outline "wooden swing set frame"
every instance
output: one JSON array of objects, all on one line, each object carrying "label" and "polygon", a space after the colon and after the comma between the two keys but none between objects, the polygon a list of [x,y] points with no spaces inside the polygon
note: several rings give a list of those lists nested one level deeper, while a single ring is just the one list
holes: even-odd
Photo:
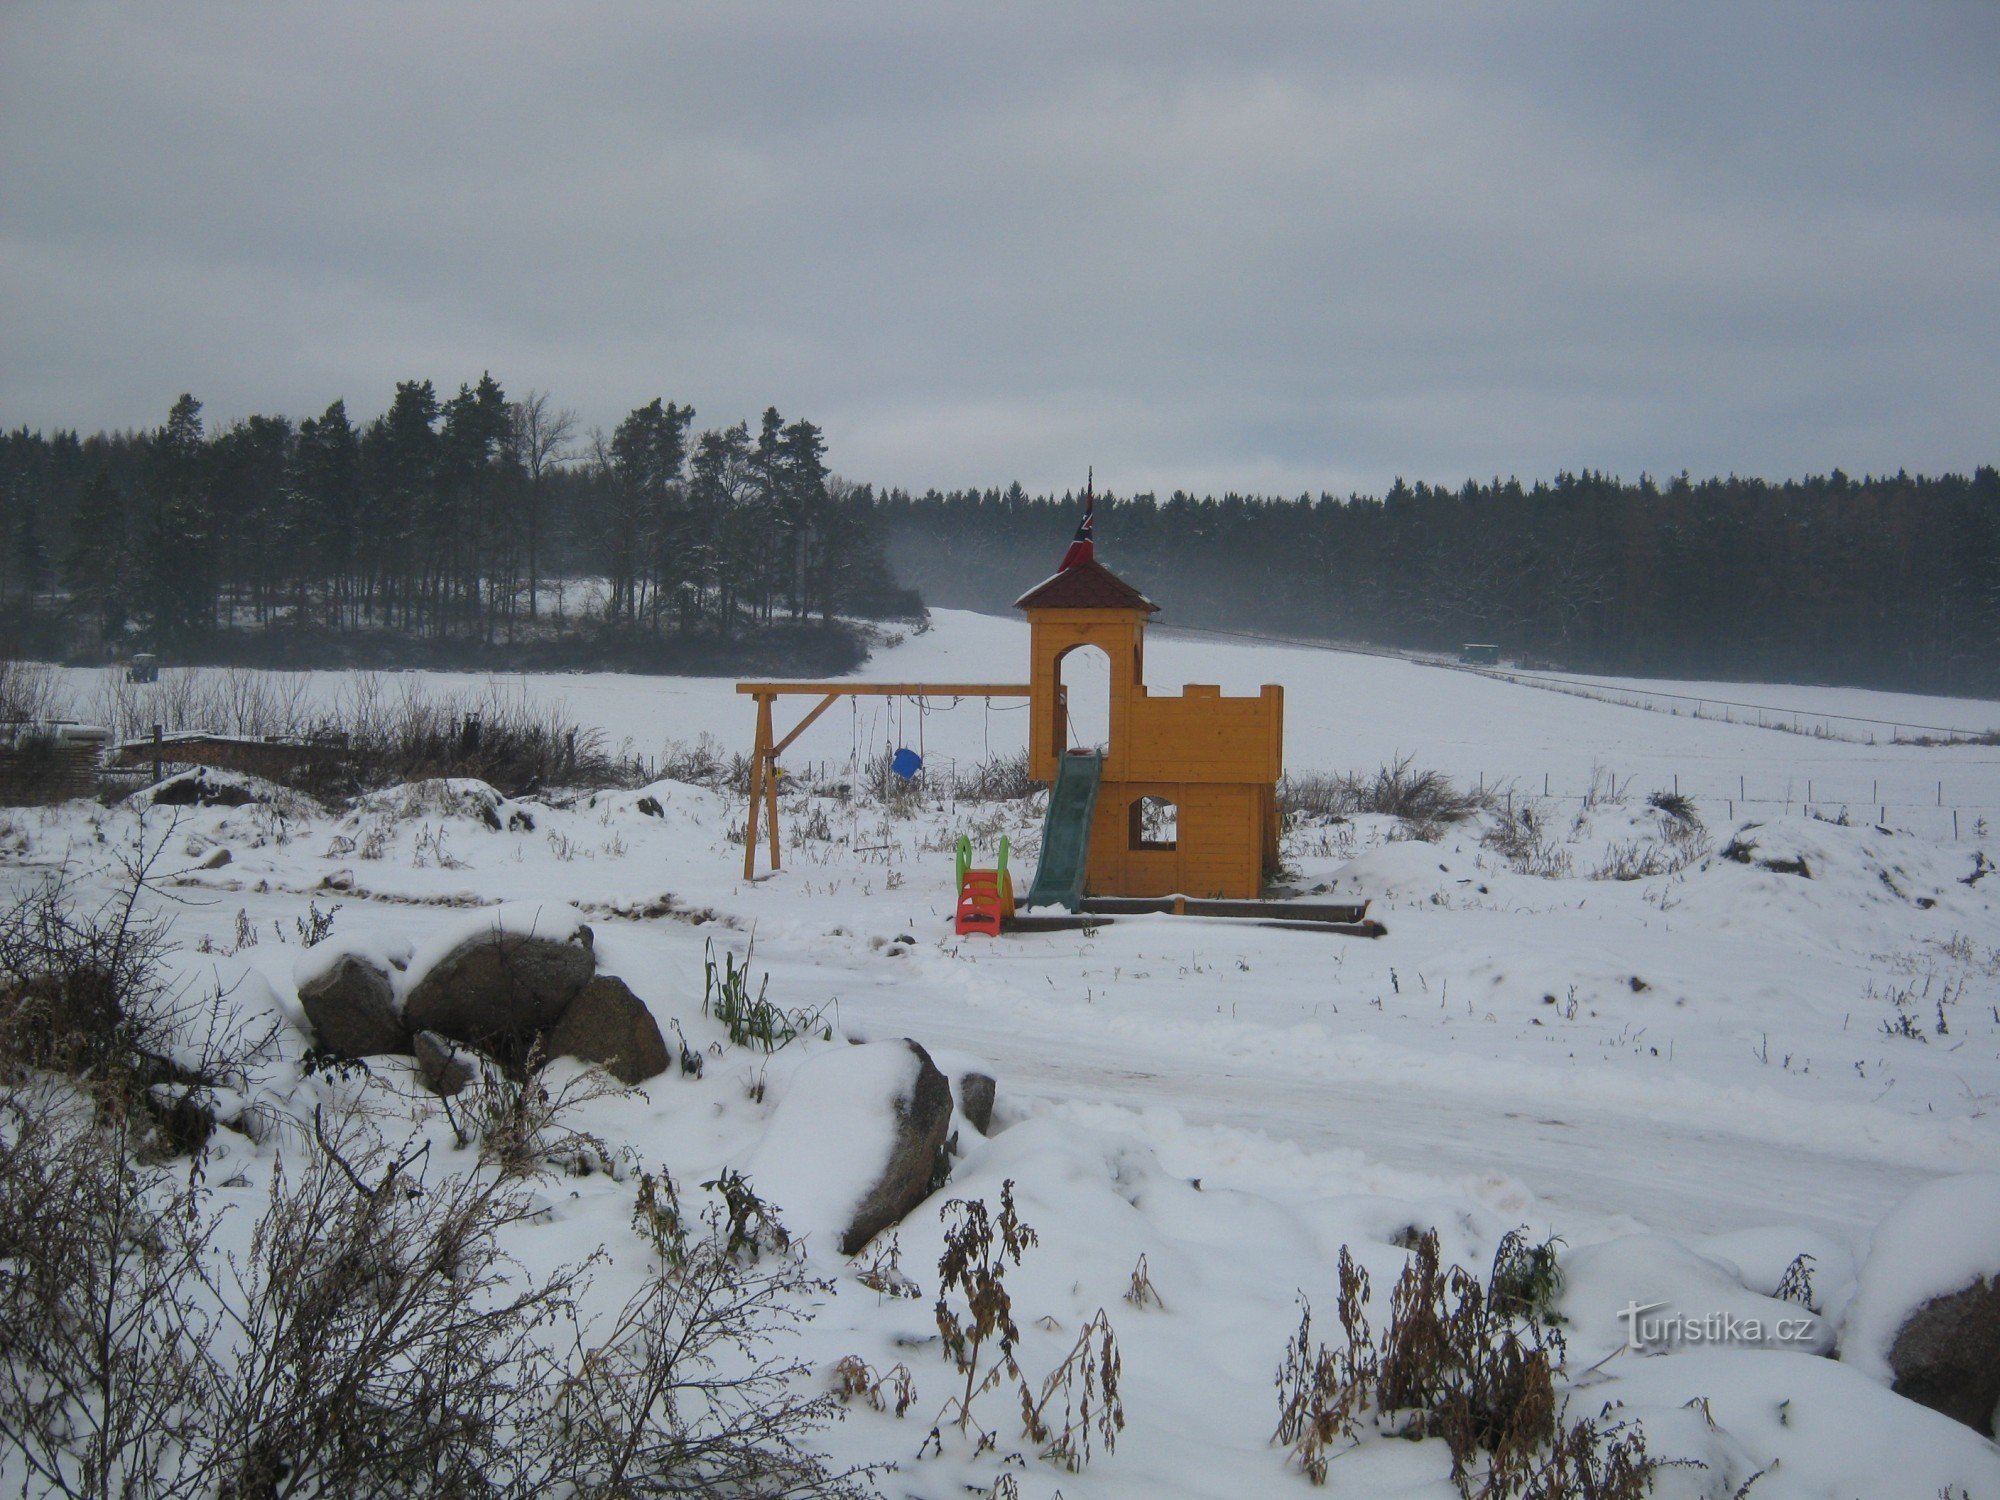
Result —
[{"label": "wooden swing set frame", "polygon": [[[1029,684],[959,683],[838,683],[823,681],[750,681],[737,683],[736,692],[754,697],[757,705],[756,733],[751,762],[745,842],[744,879],[755,880],[761,816],[767,831],[770,870],[781,869],[781,845],[778,813],[777,758],[828,709],[844,697],[1031,698]],[[774,737],[774,706],[780,696],[816,696],[821,699],[781,738]]]}]

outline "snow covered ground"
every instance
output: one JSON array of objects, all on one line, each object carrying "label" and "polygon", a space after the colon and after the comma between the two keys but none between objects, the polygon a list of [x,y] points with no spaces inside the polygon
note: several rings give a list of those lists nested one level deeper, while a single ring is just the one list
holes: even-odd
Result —
[{"label": "snow covered ground", "polygon": [[[1010,1178],[1041,1241],[1017,1274],[1026,1368],[1046,1372],[1101,1305],[1123,1347],[1128,1431],[1080,1475],[1029,1462],[1017,1475],[1024,1497],[1305,1494],[1276,1446],[1271,1381],[1304,1294],[1330,1328],[1335,1257],[1349,1245],[1386,1302],[1409,1226],[1437,1228],[1448,1257],[1482,1269],[1508,1229],[1563,1241],[1576,1415],[1616,1400],[1643,1419],[1652,1450],[1709,1464],[1662,1474],[1658,1494],[1729,1496],[1761,1469],[1752,1496],[2000,1496],[2000,1451],[1842,1364],[1772,1348],[1618,1354],[1624,1300],[1766,1304],[1786,1262],[1813,1253],[1829,1343],[1876,1224],[1901,1197],[1948,1174],[2000,1171],[2000,872],[2000,749],[1847,743],[1576,698],[1392,658],[1163,636],[1147,644],[1150,683],[1284,684],[1290,769],[1365,772],[1404,756],[1540,813],[1542,846],[1515,862],[1484,842],[1499,812],[1423,838],[1377,814],[1287,832],[1293,886],[1370,899],[1390,934],[1377,941],[1190,918],[1127,918],[1084,932],[959,939],[950,932],[952,841],[962,830],[988,855],[1003,830],[1031,868],[1039,804],[879,806],[821,794],[854,758],[909,744],[940,769],[1021,749],[1024,711],[895,700],[833,710],[788,753],[785,870],[742,882],[739,807],[717,791],[680,784],[528,804],[533,829],[497,829],[443,792],[392,794],[347,812],[181,809],[165,836],[181,961],[191,978],[295,1012],[296,918],[338,902],[337,937],[423,948],[467,903],[573,902],[596,930],[601,962],[701,1046],[715,1030],[699,1011],[706,944],[750,957],[782,1006],[821,1010],[847,1039],[913,1037],[941,1055],[980,1060],[1000,1081],[996,1134],[970,1140],[945,1195],[988,1199]],[[840,1287],[808,1331],[809,1358],[910,1365],[920,1401],[907,1420],[860,1410],[828,1439],[841,1458],[899,1460],[886,1494],[990,1493],[997,1459],[949,1441],[941,1458],[914,1457],[949,1389],[927,1300],[881,1299],[821,1242],[809,1252]],[[593,1103],[589,1127],[691,1183],[750,1157],[810,1043],[769,1058],[717,1054],[700,1082],[663,1076],[637,1097]],[[497,680],[503,691],[554,702],[647,757],[705,734],[747,750],[752,711],[727,681],[584,675]],[[945,611],[856,674],[875,680],[1018,681],[1025,675],[1026,628],[1016,622]],[[0,879],[12,887],[64,862],[102,882],[141,814],[77,805],[7,814]],[[532,1264],[606,1244],[629,1256],[631,1183],[564,1184]],[[1426,1496],[1453,1494],[1437,1446],[1371,1443],[1334,1461],[1335,1493]],[[1743,697],[1876,717],[1884,695],[1770,686]],[[901,1232],[903,1265],[932,1296],[941,1229],[927,1206]],[[485,689],[488,679],[423,672],[387,678],[389,690]],[[1678,784],[1706,826],[1695,836],[1645,799]],[[331,706],[353,687],[341,674],[303,674],[293,689]],[[1141,1253],[1165,1308],[1120,1300]],[[254,1181],[270,1149],[219,1136]],[[100,684],[79,672],[67,684],[86,705]]]}]

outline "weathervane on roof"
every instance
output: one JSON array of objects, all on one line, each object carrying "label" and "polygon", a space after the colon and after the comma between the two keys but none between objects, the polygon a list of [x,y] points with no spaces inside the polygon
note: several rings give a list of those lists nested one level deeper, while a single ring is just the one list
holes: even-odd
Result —
[{"label": "weathervane on roof", "polygon": [[1085,502],[1085,513],[1079,524],[1073,539],[1058,568],[1059,573],[1094,560],[1093,526],[1094,518],[1094,467],[1088,469]]}]

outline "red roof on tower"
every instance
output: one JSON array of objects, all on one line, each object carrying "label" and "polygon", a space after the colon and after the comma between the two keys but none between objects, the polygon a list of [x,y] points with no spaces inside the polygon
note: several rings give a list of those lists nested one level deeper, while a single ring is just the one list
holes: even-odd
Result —
[{"label": "red roof on tower", "polygon": [[1160,608],[1093,558],[1063,569],[1018,598],[1014,607],[1024,609],[1136,609],[1155,614]]}]

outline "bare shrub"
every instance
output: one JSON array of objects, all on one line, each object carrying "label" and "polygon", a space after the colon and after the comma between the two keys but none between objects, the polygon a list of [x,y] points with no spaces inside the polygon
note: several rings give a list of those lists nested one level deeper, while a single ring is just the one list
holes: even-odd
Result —
[{"label": "bare shrub", "polygon": [[896,1299],[903,1298],[916,1299],[922,1296],[921,1287],[901,1267],[899,1235],[891,1233],[886,1240],[876,1239],[868,1264],[855,1273],[857,1281],[882,1297]]},{"label": "bare shrub", "polygon": [[0,1324],[0,1438],[25,1469],[24,1491],[63,1496],[169,1496],[201,1492],[196,1480],[176,1476],[181,1455],[200,1439],[211,1327],[183,1289],[205,1247],[208,1234],[195,1181],[152,1158],[149,1122],[136,1111],[99,1109],[74,1087],[47,1074],[24,1074],[16,1057],[0,1090]]},{"label": "bare shrub", "polygon": [[1628,881],[1663,875],[1679,868],[1673,852],[1654,839],[1639,839],[1616,844],[1607,849],[1602,861],[1588,878],[1601,881]]},{"label": "bare shrub", "polygon": [[692,743],[676,740],[666,741],[658,770],[662,778],[717,790],[729,789],[730,763],[718,740],[705,731]]},{"label": "bare shrub", "polygon": [[1491,804],[1491,795],[1465,791],[1454,785],[1443,773],[1432,770],[1416,771],[1407,756],[1379,768],[1372,779],[1357,782],[1357,808],[1361,812],[1393,815],[1418,824],[1447,824],[1461,821]]},{"label": "bare shrub", "polygon": [[1278,807],[1288,826],[1315,825],[1345,821],[1360,809],[1356,778],[1318,772],[1288,773],[1279,781],[1277,795]]},{"label": "bare shrub", "polygon": [[1073,1473],[1080,1472],[1092,1455],[1093,1436],[1109,1452],[1115,1451],[1117,1434],[1126,1422],[1118,1385],[1123,1365],[1107,1315],[1102,1308],[1081,1329],[1075,1344],[1034,1394],[1024,1380],[1020,1392],[1024,1437],[1043,1446],[1041,1456]]},{"label": "bare shrub", "polygon": [[885,1372],[879,1373],[859,1356],[850,1354],[837,1361],[832,1372],[835,1395],[846,1405],[860,1398],[877,1412],[892,1412],[901,1419],[915,1403],[917,1396],[913,1374],[901,1361]]},{"label": "bare shrub", "polygon": [[1392,1292],[1389,1323],[1378,1339],[1367,1322],[1368,1278],[1342,1247],[1339,1316],[1345,1343],[1337,1352],[1313,1341],[1309,1304],[1277,1372],[1280,1418],[1273,1440],[1286,1444],[1314,1484],[1324,1484],[1332,1445],[1372,1430],[1395,1437],[1442,1439],[1450,1455],[1453,1482],[1465,1500],[1633,1500],[1648,1494],[1662,1461],[1649,1457],[1638,1425],[1568,1419],[1553,1378],[1564,1362],[1562,1339],[1544,1327],[1534,1308],[1547,1295],[1555,1269],[1551,1244],[1537,1253],[1516,1235],[1503,1242],[1487,1282],[1460,1268],[1442,1269],[1435,1231],[1425,1231],[1413,1244],[1411,1258]]},{"label": "bare shrub", "polygon": [[1548,826],[1545,809],[1538,799],[1524,799],[1496,811],[1492,825],[1482,837],[1482,845],[1500,854],[1517,873],[1542,878],[1561,878],[1571,871],[1571,855],[1554,837]]},{"label": "bare shrub", "polygon": [[[131,1083],[157,1058],[248,1089],[247,1062],[228,1063],[226,1028],[171,1007],[155,976],[158,930],[134,915],[143,870],[106,923],[78,913],[65,888],[34,892],[0,917],[14,984],[0,1035],[0,1437],[26,1492],[139,1500],[157,1497],[426,1496],[671,1495],[860,1496],[866,1471],[833,1471],[805,1442],[841,1409],[831,1394],[800,1394],[806,1366],[775,1353],[826,1290],[751,1212],[740,1225],[769,1253],[760,1262],[745,1253],[729,1193],[696,1233],[685,1227],[669,1182],[642,1185],[639,1226],[659,1253],[655,1269],[602,1333],[578,1312],[595,1258],[531,1275],[503,1253],[502,1236],[545,1210],[523,1180],[603,1153],[562,1117],[579,1098],[531,1074],[496,1107],[508,1128],[481,1125],[482,1159],[449,1172],[422,1146],[390,1147],[357,1105],[278,1132],[282,1159],[243,1252],[223,1255],[212,1240],[224,1208],[209,1196],[201,1144],[166,1142],[163,1121]],[[47,1025],[67,1012],[25,1008],[20,980],[67,982],[84,973],[111,997],[80,1041]],[[163,1155],[162,1143],[184,1145],[193,1160]]]},{"label": "bare shrub", "polygon": [[1379,767],[1372,775],[1364,773],[1287,775],[1279,785],[1279,807],[1295,823],[1334,823],[1362,813],[1390,815],[1422,827],[1435,829],[1464,819],[1492,803],[1491,794],[1461,790],[1441,771],[1413,769],[1411,757],[1405,756]]},{"label": "bare shrub", "polygon": [[495,1065],[476,1066],[472,1081],[455,1096],[440,1099],[460,1148],[477,1143],[482,1160],[507,1176],[526,1177],[556,1170],[583,1177],[598,1171],[615,1173],[614,1155],[602,1138],[573,1124],[574,1112],[595,1100],[624,1093],[624,1087],[611,1075],[595,1068],[561,1068],[562,1076],[551,1084],[552,1069],[537,1039],[513,1068]]},{"label": "bare shrub", "polygon": [[1580,802],[1580,816],[1600,806],[1622,805],[1627,801],[1631,778],[1627,777],[1622,781],[1610,769],[1600,766],[1593,766],[1587,786]]},{"label": "bare shrub", "polygon": [[566,1377],[556,1387],[543,1435],[552,1451],[540,1464],[543,1487],[600,1496],[863,1496],[868,1470],[831,1470],[804,1442],[844,1413],[835,1393],[805,1394],[800,1388],[811,1367],[773,1352],[773,1346],[810,1319],[809,1300],[832,1289],[807,1275],[800,1256],[790,1251],[751,1267],[726,1246],[712,1217],[707,1234],[693,1240],[682,1264],[658,1268],[618,1313],[601,1340],[578,1334]]},{"label": "bare shrub", "polygon": [[976,802],[1025,800],[1040,790],[1038,784],[1029,777],[1029,754],[1024,750],[1012,755],[994,757],[965,768],[954,768],[952,775],[952,791],[957,800]]},{"label": "bare shrub", "polygon": [[261,1024],[238,1020],[221,997],[168,983],[162,964],[172,949],[169,921],[141,902],[174,829],[170,823],[159,837],[143,822],[121,857],[122,885],[93,904],[85,903],[69,870],[58,870],[22,891],[0,911],[0,1070],[48,1069],[71,1077],[102,1110],[135,1113],[141,1125],[151,1124],[150,1149],[173,1151],[199,1146],[215,1123],[204,1099],[216,1087],[242,1090],[258,1061],[271,1053],[283,1024],[274,1015]]},{"label": "bare shrub", "polygon": [[331,704],[315,698],[308,673],[188,669],[163,672],[157,684],[136,685],[108,674],[90,703],[95,718],[123,740],[144,736],[157,723],[169,730],[290,742],[316,751],[277,775],[285,783],[322,797],[436,777],[476,777],[510,789],[639,785],[646,777],[635,756],[610,749],[601,730],[576,722],[561,703],[539,703],[490,683],[484,690],[428,693],[410,685],[392,694],[385,679],[373,673],[355,675]]},{"label": "bare shrub", "polygon": [[435,777],[475,777],[505,788],[637,786],[646,779],[644,769],[632,756],[612,753],[601,730],[577,723],[560,704],[537,704],[490,690],[485,695],[451,694],[428,698],[411,692],[390,706],[357,704],[352,718],[339,722],[347,737],[349,765],[356,785],[374,787]]},{"label": "bare shrub", "polygon": [[48,723],[68,717],[72,705],[54,673],[45,665],[0,658],[0,725]]},{"label": "bare shrub", "polygon": [[1692,798],[1675,790],[1661,790],[1651,793],[1647,800],[1649,806],[1663,814],[1670,822],[1699,827],[1702,823]]},{"label": "bare shrub", "polygon": [[964,1380],[963,1389],[947,1402],[934,1423],[928,1441],[932,1449],[941,1449],[941,1428],[954,1418],[961,1434],[976,1429],[976,1452],[997,1447],[997,1434],[981,1425],[972,1414],[975,1400],[1007,1378],[1022,1379],[1014,1352],[1020,1337],[1004,1275],[1009,1262],[1018,1267],[1024,1252],[1038,1242],[1034,1230],[1019,1219],[1013,1203],[1012,1180],[1003,1182],[999,1214],[990,1214],[984,1200],[950,1200],[940,1213],[949,1222],[939,1266],[940,1290],[934,1313],[945,1353]]},{"label": "bare shrub", "polygon": [[1150,1278],[1147,1256],[1142,1252],[1130,1276],[1127,1290],[1124,1294],[1124,1300],[1136,1307],[1143,1309],[1150,1307],[1165,1310],[1165,1303]]},{"label": "bare shrub", "polygon": [[534,1204],[520,1188],[497,1174],[425,1174],[422,1150],[394,1155],[349,1121],[315,1130],[315,1149],[294,1177],[280,1168],[245,1258],[230,1257],[213,1278],[228,1338],[214,1368],[210,1407],[211,1436],[201,1459],[226,1496],[505,1494],[507,1476],[522,1477],[520,1435],[536,1426],[553,1369],[539,1330],[579,1292],[584,1268],[570,1266],[531,1282],[501,1254],[498,1233],[530,1216]]}]

